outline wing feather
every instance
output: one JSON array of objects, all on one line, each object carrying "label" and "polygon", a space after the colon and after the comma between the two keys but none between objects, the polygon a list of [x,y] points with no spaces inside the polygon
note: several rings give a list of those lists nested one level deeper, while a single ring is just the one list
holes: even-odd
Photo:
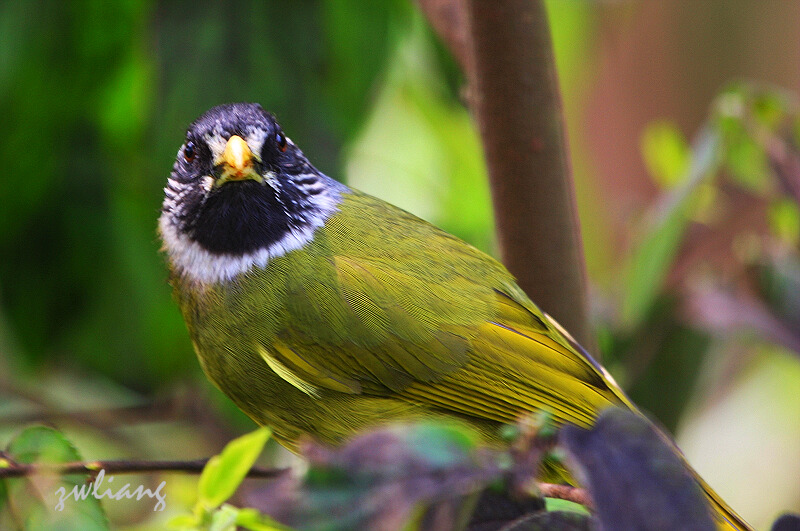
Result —
[{"label": "wing feather", "polygon": [[[592,359],[577,349],[523,293],[505,268],[476,249],[401,210],[355,192],[347,199],[359,204],[349,207],[375,222],[367,227],[347,222],[347,218],[332,217],[317,239],[319,258],[332,265],[332,273],[315,286],[307,279],[290,288],[292,316],[279,336],[280,344],[269,352],[306,385],[353,394],[391,396],[436,410],[444,410],[494,422],[513,422],[521,413],[546,409],[558,420],[587,426],[602,408],[614,403],[630,404],[622,392]],[[325,327],[313,326],[313,320],[326,319]],[[382,240],[397,241],[397,246],[386,246]],[[377,235],[382,245],[368,244]]]}]

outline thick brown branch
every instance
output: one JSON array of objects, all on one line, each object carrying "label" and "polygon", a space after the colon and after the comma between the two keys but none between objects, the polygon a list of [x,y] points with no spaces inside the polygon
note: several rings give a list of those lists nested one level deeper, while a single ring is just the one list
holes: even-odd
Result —
[{"label": "thick brown branch", "polygon": [[523,288],[541,308],[552,315],[581,343],[591,349],[593,344],[588,325],[583,253],[566,142],[563,115],[546,11],[542,0],[466,0],[468,26],[474,64],[474,79],[470,79],[471,103],[480,128],[490,177],[498,236],[503,260]]},{"label": "thick brown branch", "polygon": [[[4,456],[0,456],[0,478],[20,477],[43,474],[51,475],[96,474],[102,469],[108,474],[128,474],[162,472],[176,472],[192,474],[200,474],[209,459],[201,459],[185,461],[146,461],[124,460],[110,460],[86,462],[73,462],[53,464],[44,463],[28,464],[17,463]],[[252,467],[247,476],[253,478],[275,478],[283,473],[288,469],[270,469],[259,467]]]}]

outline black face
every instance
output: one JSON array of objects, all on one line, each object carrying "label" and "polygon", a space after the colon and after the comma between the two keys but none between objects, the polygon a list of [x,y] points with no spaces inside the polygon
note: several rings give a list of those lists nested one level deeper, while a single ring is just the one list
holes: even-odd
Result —
[{"label": "black face", "polygon": [[[286,137],[273,117],[256,104],[240,103],[217,106],[205,113],[189,127],[185,142],[178,154],[167,190],[163,209],[179,231],[213,254],[242,255],[278,242],[292,230],[302,228],[312,214],[314,196],[322,191],[321,175]],[[232,135],[238,135],[252,147],[261,145],[259,151],[254,153],[254,170],[264,178],[264,182],[247,179],[219,184],[222,168],[213,164]]]}]

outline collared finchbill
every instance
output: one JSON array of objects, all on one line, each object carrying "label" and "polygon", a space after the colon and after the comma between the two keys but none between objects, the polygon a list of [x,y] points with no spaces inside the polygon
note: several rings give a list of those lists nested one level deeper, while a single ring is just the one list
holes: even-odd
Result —
[{"label": "collared finchbill", "polygon": [[[439,418],[466,422],[493,444],[500,444],[498,428],[534,411],[548,411],[554,422],[590,427],[603,409],[613,406],[639,411],[599,363],[529,299],[502,264],[455,237],[383,201],[343,185],[320,172],[286,136],[273,116],[255,103],[232,103],[210,109],[189,126],[166,186],[159,227],[168,258],[174,290],[203,369],[211,380],[257,423],[270,426],[276,438],[293,448],[303,435],[336,444],[365,429],[389,422]],[[695,472],[689,469],[711,506],[719,530],[751,530]],[[569,482],[573,479],[558,463],[546,461],[548,478]]]},{"label": "collared finchbill", "polygon": [[[313,240],[315,233],[338,208],[346,187],[319,172],[283,133],[274,118],[257,105],[234,104],[213,109],[191,124],[166,187],[159,228],[174,273],[195,284],[213,284],[226,283],[247,272],[264,267],[274,259],[304,247]],[[191,144],[190,156],[185,150]]]}]

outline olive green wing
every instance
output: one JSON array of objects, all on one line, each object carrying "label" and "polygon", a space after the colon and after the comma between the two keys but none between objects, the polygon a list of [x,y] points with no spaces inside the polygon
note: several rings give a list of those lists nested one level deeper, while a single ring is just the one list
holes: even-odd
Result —
[{"label": "olive green wing", "polygon": [[[325,390],[356,394],[389,395],[423,405],[489,421],[512,422],[523,412],[546,409],[557,419],[587,425],[602,407],[624,401],[624,397],[603,371],[571,347],[567,341],[525,297],[511,281],[498,278],[493,264],[489,271],[481,271],[482,263],[474,263],[469,275],[456,269],[436,283],[430,283],[428,276],[410,269],[400,270],[380,262],[348,256],[334,256],[333,262],[338,293],[329,299],[342,302],[334,310],[329,308],[325,315],[339,323],[324,329],[342,330],[339,335],[321,340],[313,327],[288,327],[280,332],[274,344],[262,347],[262,355],[275,371],[309,395]],[[291,296],[298,308],[314,303],[300,300],[309,294],[299,287]],[[491,285],[503,284],[502,289]]]},{"label": "olive green wing", "polygon": [[[423,280],[408,273],[352,257],[336,256],[331,258],[334,275],[314,287],[303,281],[292,286],[287,296],[289,317],[270,345],[261,345],[261,354],[274,370],[295,377],[293,383],[304,382],[307,389],[316,387],[354,394],[361,393],[388,395],[398,393],[415,382],[432,382],[463,367],[468,363],[470,343],[457,326],[458,318],[453,312],[453,294],[446,294],[443,286],[425,288]],[[419,290],[424,291],[425,297],[415,292]]]},{"label": "olive green wing", "polygon": [[602,367],[576,350],[535,307],[498,290],[495,294],[496,315],[490,320],[474,325],[474,332],[470,337],[470,363],[461,370],[446,376],[433,385],[423,382],[416,382],[404,391],[403,395],[415,400],[421,400],[468,415],[503,422],[512,422],[523,412],[547,410],[557,421],[589,426],[602,408],[614,404],[634,407]]}]

